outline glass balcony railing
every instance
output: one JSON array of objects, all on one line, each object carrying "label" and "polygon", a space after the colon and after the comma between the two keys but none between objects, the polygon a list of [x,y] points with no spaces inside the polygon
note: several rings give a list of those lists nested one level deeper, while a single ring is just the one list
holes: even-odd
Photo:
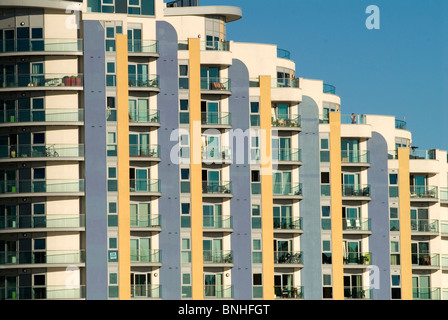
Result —
[{"label": "glass balcony railing", "polygon": [[436,186],[421,186],[411,185],[410,188],[410,195],[411,199],[426,198],[438,199],[438,187]]},{"label": "glass balcony railing", "polygon": [[444,254],[442,255],[441,256],[441,264],[442,268],[447,269],[448,269],[448,254]]},{"label": "glass balcony railing", "polygon": [[441,234],[447,236],[448,234],[448,221],[441,221],[440,224],[440,230]]},{"label": "glass balcony railing", "polygon": [[414,286],[413,291],[413,299],[416,300],[439,300],[441,299],[440,288],[434,288],[424,287],[426,288],[421,287],[415,288]]},{"label": "glass balcony railing", "polygon": [[81,52],[83,49],[83,40],[79,39],[47,39],[18,39],[10,40],[6,39],[0,40],[0,53],[17,52],[38,52],[42,51],[47,52]]},{"label": "glass balcony railing", "polygon": [[443,201],[448,201],[448,188],[444,187],[439,187],[440,193],[440,200]]},{"label": "glass balcony railing", "polygon": [[428,232],[434,232],[438,233],[439,231],[439,222],[438,220],[418,219],[411,219],[411,231],[414,232],[423,232],[421,233]]},{"label": "glass balcony railing", "polygon": [[271,123],[272,127],[276,127],[285,128],[290,127],[297,128],[301,126],[301,121],[300,116],[296,115],[278,115],[276,116],[271,118]]},{"label": "glass balcony railing", "polygon": [[12,299],[13,300],[24,300],[53,299],[82,299],[86,298],[86,290],[85,286],[73,285],[68,286],[64,285],[56,286],[50,286],[46,286],[24,287],[9,287],[7,288],[0,286],[0,300]]},{"label": "glass balcony railing", "polygon": [[220,298],[225,299],[229,299],[234,297],[233,288],[233,286],[229,285],[204,285],[204,298],[207,299],[218,299]]},{"label": "glass balcony railing", "polygon": [[231,125],[231,114],[228,112],[202,112],[201,115],[201,124],[208,125]]},{"label": "glass balcony railing", "polygon": [[128,77],[128,81],[129,87],[150,88],[159,88],[159,76],[157,75],[143,74],[129,74]]},{"label": "glass balcony railing", "polygon": [[369,252],[348,252],[343,254],[343,263],[346,265],[354,264],[355,265],[371,265],[371,253]]},{"label": "glass balcony railing", "polygon": [[213,264],[214,263],[218,264],[227,263],[233,263],[233,251],[229,250],[204,250],[203,253],[203,262],[205,263],[209,263]]},{"label": "glass balcony railing", "polygon": [[342,187],[342,196],[345,197],[370,197],[370,185],[352,184],[343,184]]},{"label": "glass balcony railing", "polygon": [[0,181],[0,194],[19,193],[73,193],[84,192],[84,180],[51,180],[40,179],[36,180],[30,180],[10,181],[12,180],[4,181]]},{"label": "glass balcony railing", "polygon": [[232,192],[232,184],[231,182],[221,181],[203,181],[202,184],[202,190],[203,194],[231,194]]},{"label": "glass balcony railing", "polygon": [[303,230],[302,218],[292,219],[294,218],[280,218],[274,217],[273,221],[273,225],[274,229],[289,230]]},{"label": "glass balcony railing", "polygon": [[370,161],[370,155],[369,151],[347,151],[343,150],[342,152],[341,150],[341,162],[344,163],[369,163]]},{"label": "glass balcony railing", "polygon": [[398,129],[406,130],[406,122],[404,121],[395,119],[395,128]]},{"label": "glass balcony railing", "polygon": [[302,158],[301,149],[289,148],[279,148],[277,149],[273,148],[272,153],[272,160],[275,161],[290,161],[301,162]]},{"label": "glass balcony railing", "polygon": [[341,124],[366,124],[366,117],[365,115],[351,114],[341,114]]},{"label": "glass balcony railing", "polygon": [[16,265],[23,264],[64,264],[85,263],[85,250],[48,250],[46,251],[17,251],[0,252],[0,265],[8,265],[12,264]]},{"label": "glass balcony railing", "polygon": [[161,181],[159,180],[138,179],[131,179],[130,182],[130,191],[133,192],[153,192],[157,193],[161,192]]},{"label": "glass balcony railing", "polygon": [[11,216],[7,215],[0,216],[0,230],[7,229],[41,228],[59,228],[63,229],[68,228],[76,228],[85,227],[85,215],[71,214],[62,214],[40,215],[21,215],[17,216],[15,215]]},{"label": "glass balcony railing", "polygon": [[344,298],[351,299],[372,299],[372,291],[373,290],[368,287],[344,287]]},{"label": "glass balcony railing", "polygon": [[290,52],[287,50],[279,48],[277,48],[277,57],[280,58],[289,59],[290,61]]},{"label": "glass balcony railing", "polygon": [[14,145],[12,146],[0,146],[0,159],[11,158],[34,158],[45,157],[54,158],[58,157],[62,158],[73,157],[84,157],[84,145]]},{"label": "glass balcony railing", "polygon": [[216,160],[232,160],[232,155],[231,148],[227,147],[212,147],[208,146],[210,147],[203,147],[202,150],[202,160],[206,161],[209,160],[211,161]]},{"label": "glass balcony railing", "polygon": [[[160,123],[160,112],[157,110],[148,109],[134,108],[129,108],[129,122],[132,123]],[[116,121],[116,117],[115,115],[115,120],[113,121]]]},{"label": "glass balcony railing", "polygon": [[299,79],[287,78],[272,78],[271,81],[271,87],[274,88],[299,88]]},{"label": "glass balcony railing", "polygon": [[276,300],[277,299],[303,299],[304,297],[304,291],[303,286],[274,286],[274,291]]},{"label": "glass balcony railing", "polygon": [[159,51],[158,41],[152,40],[128,40],[128,52],[131,53],[150,53],[157,54]]},{"label": "glass balcony railing", "polygon": [[131,249],[130,252],[130,256],[131,262],[148,263],[160,263],[161,261],[161,251],[159,250],[147,249]]},{"label": "glass balcony railing", "polygon": [[303,256],[302,252],[298,251],[274,251],[274,263],[277,264],[303,264]]},{"label": "glass balcony railing", "polygon": [[274,181],[273,186],[273,193],[274,195],[283,196],[301,196],[302,194],[302,184],[300,183],[275,183]]},{"label": "glass balcony railing", "polygon": [[344,219],[342,220],[343,226],[343,230],[348,231],[371,231],[371,220],[369,219]]},{"label": "glass balcony railing", "polygon": [[39,122],[80,122],[84,121],[84,109],[51,109],[39,110],[33,109],[31,110],[6,110],[0,111],[0,123]]},{"label": "glass balcony railing", "polygon": [[130,226],[132,227],[141,228],[156,227],[160,227],[161,225],[161,218],[159,215],[147,214],[139,214],[131,213],[130,222]]},{"label": "glass balcony railing", "polygon": [[230,51],[230,43],[227,41],[201,41],[200,44],[200,50],[203,51]]},{"label": "glass balcony railing", "polygon": [[230,79],[214,77],[212,78],[201,78],[201,90],[220,91],[231,91],[231,83]]},{"label": "glass balcony railing", "polygon": [[221,229],[226,228],[224,229],[229,229],[233,228],[233,217],[231,216],[222,215],[218,215],[216,216],[203,216],[203,228]]},{"label": "glass balcony railing", "polygon": [[150,158],[154,157],[159,158],[160,156],[160,146],[158,145],[147,145],[137,144],[139,145],[134,144],[130,144],[129,147],[130,152],[129,154],[131,158],[137,157],[146,158]]},{"label": "glass balcony railing", "polygon": [[159,285],[143,284],[141,285],[131,284],[131,298],[161,298],[161,291],[162,287]]},{"label": "glass balcony railing", "polygon": [[436,158],[436,150],[432,150],[434,149],[430,150],[411,150],[410,153],[410,159],[433,160],[437,159]]},{"label": "glass balcony railing", "polygon": [[440,256],[439,254],[421,253],[412,253],[411,257],[412,265],[415,266],[424,266],[439,267],[440,265]]},{"label": "glass balcony railing", "polygon": [[335,86],[328,84],[323,84],[323,93],[336,94],[336,90]]},{"label": "glass balcony railing", "polygon": [[7,88],[37,87],[83,87],[83,74],[59,74],[47,73],[45,74],[21,74],[7,75],[3,77],[0,77],[0,87]]}]

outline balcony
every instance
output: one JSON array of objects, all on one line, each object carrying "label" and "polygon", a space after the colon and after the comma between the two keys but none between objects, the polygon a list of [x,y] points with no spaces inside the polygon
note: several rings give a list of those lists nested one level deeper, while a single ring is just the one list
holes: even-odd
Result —
[{"label": "balcony", "polygon": [[299,79],[289,78],[272,78],[271,81],[271,87],[274,88],[300,88],[299,83]]},{"label": "balcony", "polygon": [[26,265],[39,265],[64,266],[70,264],[81,264],[85,263],[85,250],[48,250],[46,251],[16,251],[0,252],[0,264],[2,268],[11,267],[16,268],[19,264],[21,268]]},{"label": "balcony", "polygon": [[273,162],[278,162],[278,164],[297,165],[301,165],[302,161],[302,158],[301,149],[289,148],[273,148],[272,153],[272,158]]},{"label": "balcony", "polygon": [[134,144],[130,144],[129,146],[130,154],[130,161],[136,161],[140,160],[147,161],[160,161],[160,146],[158,145],[144,145],[140,144],[138,145]]},{"label": "balcony", "polygon": [[233,251],[229,250],[204,250],[203,253],[203,259],[204,267],[228,267],[233,266]]},{"label": "balcony", "polygon": [[160,90],[159,83],[160,83],[158,75],[142,74],[129,74],[128,77],[129,90],[132,91],[154,91],[158,92]]},{"label": "balcony", "polygon": [[344,166],[370,166],[370,155],[369,151],[362,151],[356,150],[358,151],[341,151],[341,165]]},{"label": "balcony", "polygon": [[414,286],[413,291],[413,300],[439,300],[441,299],[440,288],[421,288],[423,287],[415,288]]},{"label": "balcony", "polygon": [[161,251],[159,250],[147,249],[131,249],[130,252],[130,258],[131,264],[145,265],[150,266],[160,266],[161,264]]},{"label": "balcony", "polygon": [[325,84],[324,82],[323,87],[323,93],[332,94],[336,95],[336,90],[335,86],[329,84]]},{"label": "balcony", "polygon": [[128,40],[128,54],[131,56],[141,56],[139,55],[147,56],[151,56],[158,57],[159,55],[159,50],[158,41],[152,40]]},{"label": "balcony", "polygon": [[366,124],[366,117],[365,115],[353,114],[341,114],[341,124]]},{"label": "balcony", "polygon": [[160,196],[161,190],[161,181],[159,180],[137,179],[131,179],[130,182],[130,191],[132,196],[142,195],[143,196]]},{"label": "balcony", "polygon": [[231,163],[232,161],[232,149],[228,147],[203,147],[202,150],[202,162],[206,164],[218,163],[220,164],[227,163]]},{"label": "balcony", "polygon": [[406,130],[406,122],[404,121],[395,119],[395,128],[397,129]]},{"label": "balcony", "polygon": [[442,270],[447,271],[448,269],[448,254],[442,254],[441,257],[441,262]]},{"label": "balcony", "polygon": [[160,298],[162,297],[161,293],[162,289],[160,285],[145,284],[141,285],[135,285],[131,284],[131,298],[137,299],[146,298]]},{"label": "balcony", "polygon": [[430,202],[437,202],[438,200],[438,187],[436,186],[419,186],[411,185],[410,188],[410,195],[411,201]]},{"label": "balcony", "polygon": [[10,55],[14,53],[20,53],[20,55],[42,54],[42,52],[51,53],[61,53],[66,54],[71,53],[80,55],[83,50],[83,40],[79,39],[47,39],[49,38],[37,40],[33,39],[20,39],[8,40],[6,39],[0,40],[0,55]]},{"label": "balcony", "polygon": [[344,298],[349,299],[372,299],[372,291],[373,290],[368,287],[344,287]]},{"label": "balcony", "polygon": [[371,219],[343,219],[342,221],[344,233],[349,234],[371,234]]},{"label": "balcony", "polygon": [[300,183],[275,183],[274,181],[273,186],[273,193],[274,199],[302,199],[302,184]]},{"label": "balcony", "polygon": [[49,215],[14,215],[12,216],[8,215],[0,216],[0,232],[6,231],[11,232],[12,230],[23,231],[26,229],[45,229],[46,232],[53,230],[54,231],[59,231],[69,229],[74,229],[76,230],[85,228],[85,215],[71,214],[53,214]]},{"label": "balcony", "polygon": [[440,203],[443,204],[448,204],[448,188],[444,187],[441,187],[439,188],[440,192]]},{"label": "balcony", "polygon": [[230,51],[230,42],[228,41],[201,41],[200,44],[200,50],[203,51]]},{"label": "balcony", "polygon": [[303,286],[274,286],[274,291],[276,300],[277,299],[303,299],[304,297],[304,290]]},{"label": "balcony", "polygon": [[161,229],[161,218],[159,215],[147,214],[136,214],[131,213],[130,224],[131,229],[139,230],[143,230],[160,231]]},{"label": "balcony", "polygon": [[223,181],[203,181],[202,184],[202,192],[204,197],[232,197],[232,184],[231,182]]},{"label": "balcony", "polygon": [[280,58],[286,59],[290,60],[290,52],[284,49],[277,48],[277,57]]},{"label": "balcony", "polygon": [[58,286],[56,285],[50,286],[46,286],[38,287],[16,287],[10,288],[0,287],[0,300],[31,300],[46,299],[50,300],[55,299],[55,300],[68,299],[72,300],[75,299],[82,299],[86,298],[86,290],[85,286],[74,285],[70,285],[70,287],[63,285]]},{"label": "balcony", "polygon": [[343,261],[344,267],[358,267],[364,265],[371,265],[371,253],[369,252],[347,252],[349,253],[344,253],[343,257]]},{"label": "balcony", "polygon": [[11,89],[23,90],[25,88],[28,90],[41,90],[45,89],[52,90],[83,90],[83,74],[59,74],[47,73],[45,74],[19,74],[3,76],[0,80],[0,91],[11,91]]},{"label": "balcony", "polygon": [[231,93],[231,83],[230,79],[224,78],[201,78],[201,90],[203,94],[221,94],[230,95]]},{"label": "balcony", "polygon": [[302,218],[282,218],[274,217],[273,222],[273,224],[274,232],[279,233],[302,233],[303,231],[303,227]]},{"label": "balcony", "polygon": [[37,180],[26,180],[14,181],[10,180],[6,181],[0,181],[0,197],[23,196],[27,194],[30,196],[47,196],[51,194],[64,196],[68,195],[81,196],[84,192],[84,180],[60,180],[41,179]]},{"label": "balcony", "polygon": [[[129,113],[129,125],[132,126],[160,126],[160,112],[157,110],[150,109],[130,108]],[[111,111],[115,111],[115,116],[113,121],[116,121],[116,110],[109,110]]]},{"label": "balcony", "polygon": [[204,285],[204,298],[207,299],[229,299],[233,298],[234,294],[233,293],[233,286],[231,285]]},{"label": "balcony", "polygon": [[8,125],[7,126],[30,124],[28,125],[62,125],[75,124],[80,125],[84,120],[84,109],[51,109],[39,110],[33,109],[31,110],[6,110],[0,111],[0,126]]},{"label": "balcony", "polygon": [[70,160],[75,160],[80,161],[84,156],[84,145],[15,145],[11,146],[0,146],[0,161],[4,162],[7,161],[27,161],[25,160],[37,161],[36,158],[46,158],[44,159],[38,159],[42,161],[59,160],[63,161]]},{"label": "balcony", "polygon": [[343,200],[370,200],[370,185],[352,184],[343,184],[342,187],[342,194]]},{"label": "balcony", "polygon": [[299,268],[303,267],[303,256],[302,252],[298,251],[274,251],[274,261],[275,267],[292,267]]},{"label": "balcony", "polygon": [[439,222],[438,220],[416,219],[411,219],[411,232],[416,235],[431,235],[438,236],[439,234]]},{"label": "balcony", "polygon": [[440,255],[438,254],[422,253],[412,253],[411,259],[412,261],[412,268],[415,269],[437,269],[437,271],[440,267]]},{"label": "balcony", "polygon": [[201,123],[203,128],[214,128],[223,126],[226,127],[231,127],[231,114],[228,112],[202,112],[201,115]]},{"label": "balcony", "polygon": [[448,235],[448,221],[441,221],[440,224],[440,232],[442,237],[447,237]]},{"label": "balcony", "polygon": [[218,231],[223,232],[232,232],[233,230],[233,217],[229,215],[219,215],[215,216],[203,216],[203,227],[205,233],[205,231],[216,232]]},{"label": "balcony", "polygon": [[283,130],[300,131],[301,129],[301,120],[300,116],[296,115],[279,115],[271,118],[271,126],[277,130]]}]

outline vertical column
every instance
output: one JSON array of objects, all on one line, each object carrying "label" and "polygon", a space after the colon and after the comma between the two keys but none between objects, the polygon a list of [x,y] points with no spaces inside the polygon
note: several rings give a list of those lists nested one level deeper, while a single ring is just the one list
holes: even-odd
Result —
[{"label": "vertical column", "polygon": [[271,76],[260,76],[260,123],[261,163],[261,188],[262,202],[261,206],[262,216],[262,248],[263,252],[262,256],[263,264],[263,296],[265,300],[274,300],[274,259],[273,236],[273,191],[272,168],[271,143]]},{"label": "vertical column", "polygon": [[86,205],[86,297],[90,300],[104,300],[108,299],[107,260],[107,187],[106,126],[106,97],[105,68],[105,30],[99,21],[84,21],[84,82],[86,90],[84,92],[85,122],[84,128],[85,132],[85,171],[86,195],[85,199]]},{"label": "vertical column", "polygon": [[399,206],[400,228],[400,252],[401,274],[401,282],[402,300],[412,300],[413,297],[412,292],[412,268],[411,245],[411,232],[410,209],[410,179],[409,156],[409,148],[398,148],[398,157],[399,171],[398,175],[399,189]]},{"label": "vertical column", "polygon": [[336,112],[332,112],[329,116],[330,134],[330,163],[331,203],[332,257],[332,262],[333,272],[332,276],[333,286],[333,298],[336,300],[340,300],[344,299],[343,274],[343,246],[342,223],[342,197],[341,174],[341,122],[340,113]]},{"label": "vertical column", "polygon": [[130,186],[129,163],[129,114],[128,81],[128,62],[127,35],[117,35],[116,43],[117,51],[116,66],[117,64],[117,144],[118,174],[118,221],[119,229],[118,233],[119,239],[119,296],[120,300],[126,300],[130,299]]},{"label": "vertical column", "polygon": [[201,147],[201,98],[200,75],[200,39],[189,39],[188,43],[189,49],[189,94],[190,116],[190,172],[191,194],[191,231],[192,273],[192,299],[199,300],[203,299],[204,295],[203,262],[203,255],[202,198],[202,170]]}]

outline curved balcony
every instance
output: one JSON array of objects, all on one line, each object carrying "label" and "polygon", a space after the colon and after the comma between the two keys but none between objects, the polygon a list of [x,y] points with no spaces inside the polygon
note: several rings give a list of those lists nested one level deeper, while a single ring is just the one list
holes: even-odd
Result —
[{"label": "curved balcony", "polygon": [[201,63],[205,65],[218,65],[226,67],[232,65],[232,55],[230,51],[230,43],[227,41],[201,41],[200,43],[201,59]]},{"label": "curved balcony", "polygon": [[272,128],[276,130],[289,131],[301,131],[301,120],[300,116],[296,115],[279,115],[271,118],[271,122]]},{"label": "curved balcony", "polygon": [[336,94],[336,87],[332,85],[329,84],[325,84],[324,82],[323,87],[323,93],[332,94]]},{"label": "curved balcony", "polygon": [[0,126],[22,126],[26,125],[41,126],[56,125],[54,126],[67,125],[83,125],[84,119],[84,109],[50,109],[38,110],[34,109],[24,110],[6,110],[0,111]]},{"label": "curved balcony", "polygon": [[130,252],[130,260],[132,265],[139,266],[161,266],[161,251],[159,250],[147,249],[131,249]]},{"label": "curved balcony", "polygon": [[48,38],[44,39],[20,39],[8,40],[6,39],[0,40],[0,57],[18,55],[22,56],[27,55],[82,55],[83,47],[83,40],[79,39],[51,39]]},{"label": "curved balcony", "polygon": [[276,199],[298,199],[298,200],[302,199],[302,184],[300,183],[273,183],[273,198]]},{"label": "curved balcony", "polygon": [[303,299],[304,297],[304,290],[303,286],[291,286],[287,285],[289,286],[274,286],[274,291],[276,300],[277,299]]},{"label": "curved balcony", "polygon": [[361,115],[357,114],[342,114],[340,115],[341,119],[341,124],[361,124],[365,125],[366,123],[366,116],[362,114]]},{"label": "curved balcony", "polygon": [[419,186],[411,185],[410,188],[410,197],[411,202],[438,202],[438,187],[436,186]]},{"label": "curved balcony", "polygon": [[232,149],[228,147],[203,147],[202,150],[202,162],[205,164],[230,164],[232,161]]},{"label": "curved balcony", "polygon": [[69,287],[65,285],[46,285],[48,286],[24,287],[12,287],[5,288],[4,286],[0,286],[0,300],[39,300],[41,299],[53,300],[71,299],[69,300],[78,299],[82,299],[86,298],[86,290],[85,286],[81,285],[70,285]]},{"label": "curved balcony", "polygon": [[359,268],[365,266],[371,265],[371,253],[369,252],[348,252],[343,254],[343,260],[344,268],[350,268],[348,267]]},{"label": "curved balcony", "polygon": [[283,165],[301,165],[302,163],[302,156],[301,149],[289,148],[273,148],[272,153],[272,159],[274,163],[277,163]]},{"label": "curved balcony", "polygon": [[0,146],[0,162],[9,162],[18,161],[22,162],[27,160],[32,161],[82,161],[84,157],[84,145],[14,145],[12,146]]},{"label": "curved balcony", "polygon": [[343,200],[370,200],[370,185],[352,184],[343,184],[342,187],[342,196]]},{"label": "curved balcony", "polygon": [[407,125],[405,121],[401,120],[399,120],[395,119],[395,127],[396,129],[407,130],[406,124]]},{"label": "curved balcony", "polygon": [[227,181],[203,181],[202,184],[202,189],[203,197],[232,197],[232,183]]},{"label": "curved balcony", "polygon": [[411,233],[414,235],[438,236],[439,234],[439,222],[438,220],[418,219],[411,219]]},{"label": "curved balcony", "polygon": [[130,154],[129,152],[130,157],[130,161],[155,161],[159,162],[161,160],[160,157],[160,146],[158,145],[154,145],[130,144],[129,146]]},{"label": "curved balcony", "polygon": [[61,179],[57,180],[45,179],[39,179],[37,180],[26,180],[14,181],[10,180],[6,181],[0,181],[0,197],[4,198],[7,197],[36,196],[80,196],[84,195],[85,188],[84,187],[84,179],[77,180]]},{"label": "curved balcony", "polygon": [[229,215],[218,215],[216,216],[203,216],[203,231],[206,232],[233,232],[233,217]]},{"label": "curved balcony", "polygon": [[85,229],[85,215],[75,214],[52,214],[50,215],[6,215],[0,216],[0,233],[10,232],[14,231],[17,232],[27,232],[29,231],[36,232],[41,230],[45,232],[56,231],[81,231]]},{"label": "curved balcony", "polygon": [[278,48],[277,49],[277,56],[278,58],[289,59],[289,60],[291,59],[290,55],[290,51],[284,49]]},{"label": "curved balcony", "polygon": [[217,78],[214,77],[210,78],[201,78],[200,83],[201,81],[201,93],[204,94],[210,94],[227,95],[231,95],[231,80],[226,78]]},{"label": "curved balcony", "polygon": [[27,90],[83,90],[83,74],[74,74],[66,73],[60,74],[47,73],[43,74],[22,74],[8,75],[0,78],[0,92],[18,91]]},{"label": "curved balcony", "polygon": [[43,265],[50,267],[61,267],[69,265],[81,265],[85,263],[85,250],[47,250],[45,251],[16,251],[0,252],[0,268],[6,268],[43,267]]},{"label": "curved balcony", "polygon": [[202,112],[201,115],[201,122],[202,128],[231,128],[231,113],[227,112]]},{"label": "curved balcony", "polygon": [[138,231],[161,231],[161,218],[159,215],[147,214],[139,214],[131,213],[130,222],[130,226],[131,230]]},{"label": "curved balcony", "polygon": [[372,233],[371,228],[371,219],[344,219],[342,220],[343,226],[343,232],[346,234],[370,234]]},{"label": "curved balcony", "polygon": [[130,182],[130,190],[131,196],[160,196],[161,194],[161,181],[159,180],[137,179],[131,179]]},{"label": "curved balcony", "polygon": [[159,285],[148,284],[138,285],[132,285],[131,283],[131,298],[135,299],[154,298],[161,298],[162,296],[162,287]]},{"label": "curved balcony", "polygon": [[412,269],[431,270],[439,270],[440,268],[440,255],[438,254],[424,253],[412,253],[411,259],[412,263]]},{"label": "curved balcony", "polygon": [[203,253],[203,261],[204,267],[232,267],[233,265],[233,251],[229,250],[204,250]]},{"label": "curved balcony", "polygon": [[274,251],[274,261],[275,267],[299,268],[303,267],[303,256],[302,252],[298,251]]},{"label": "curved balcony", "polygon": [[356,150],[358,151],[341,151],[341,165],[344,166],[365,167],[369,167],[370,165],[370,155],[369,151],[362,151]]},{"label": "curved balcony", "polygon": [[201,41],[200,43],[200,47],[201,51],[230,51],[230,42],[228,41]]},{"label": "curved balcony", "polygon": [[273,226],[275,234],[276,233],[303,233],[303,227],[302,218],[286,218],[274,217],[273,222]]},{"label": "curved balcony", "polygon": [[131,56],[157,57],[159,57],[159,45],[158,41],[154,40],[128,40],[128,55]]}]

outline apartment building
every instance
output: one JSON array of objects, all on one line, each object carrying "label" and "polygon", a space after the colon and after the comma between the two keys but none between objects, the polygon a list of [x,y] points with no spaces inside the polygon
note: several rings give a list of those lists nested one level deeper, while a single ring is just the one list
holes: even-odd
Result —
[{"label": "apartment building", "polygon": [[198,0],[182,0],[166,3],[161,0],[14,1],[4,0],[0,3],[0,288],[0,299],[161,299],[310,300],[333,299],[447,299],[448,264],[446,244],[448,233],[447,151],[415,149],[406,123],[392,116],[360,115],[345,110],[335,87],[318,80],[302,78],[289,52],[274,45],[234,42],[226,38],[227,24],[242,18],[241,8],[226,6],[200,6]]}]

